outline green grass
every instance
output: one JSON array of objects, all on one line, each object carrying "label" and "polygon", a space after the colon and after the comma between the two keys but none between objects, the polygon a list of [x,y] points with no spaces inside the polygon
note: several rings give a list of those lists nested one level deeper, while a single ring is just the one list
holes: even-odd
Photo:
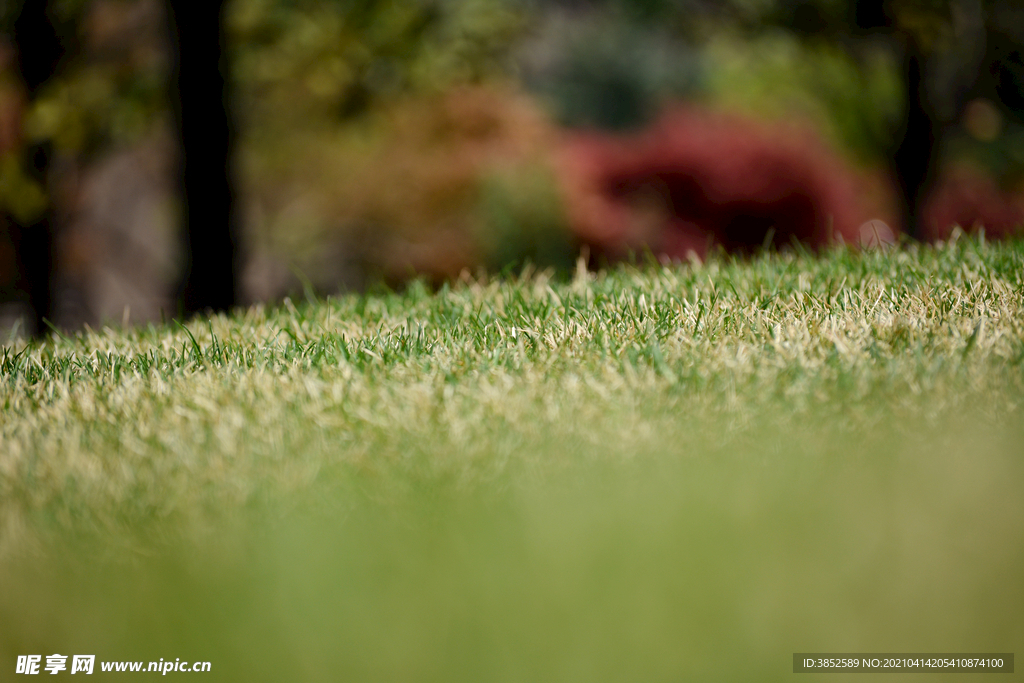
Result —
[{"label": "green grass", "polygon": [[17,654],[96,654],[98,660],[193,659],[213,662],[205,680],[398,681],[789,680],[792,652],[1024,652],[1024,423],[1024,243],[962,242],[868,253],[786,254],[692,266],[626,267],[558,282],[544,273],[453,285],[261,308],[173,327],[95,332],[0,350],[0,672],[12,672]]}]

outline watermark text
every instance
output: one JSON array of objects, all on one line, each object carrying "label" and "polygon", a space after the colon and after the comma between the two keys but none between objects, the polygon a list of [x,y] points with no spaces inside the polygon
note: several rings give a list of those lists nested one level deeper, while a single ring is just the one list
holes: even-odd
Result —
[{"label": "watermark text", "polygon": [[[46,674],[54,675],[64,672],[71,674],[93,674],[96,669],[96,655],[64,655],[55,653],[51,655],[18,655],[15,674],[33,675]],[[207,661],[183,661],[179,658],[172,660],[161,659],[157,661],[99,661],[98,670],[104,672],[157,673],[164,675],[171,673],[198,673],[211,671],[211,663]]]}]

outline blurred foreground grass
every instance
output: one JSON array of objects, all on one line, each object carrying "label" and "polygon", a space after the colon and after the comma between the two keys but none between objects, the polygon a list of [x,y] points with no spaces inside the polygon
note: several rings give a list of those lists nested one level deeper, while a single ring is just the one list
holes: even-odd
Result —
[{"label": "blurred foreground grass", "polygon": [[0,672],[13,672],[17,654],[96,654],[98,660],[200,659],[213,663],[209,681],[588,680],[789,680],[793,651],[1024,652],[1024,424],[1024,244],[963,241],[934,248],[763,256],[748,262],[713,261],[703,266],[622,268],[599,276],[581,269],[565,283],[542,274],[449,286],[260,309],[180,327],[101,332],[4,350],[0,366]]}]

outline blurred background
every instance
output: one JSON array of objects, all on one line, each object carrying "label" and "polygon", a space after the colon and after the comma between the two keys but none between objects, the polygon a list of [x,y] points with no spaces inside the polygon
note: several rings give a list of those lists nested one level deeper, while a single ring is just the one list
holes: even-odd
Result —
[{"label": "blurred background", "polygon": [[[230,84],[237,267],[231,270],[237,304],[402,284],[414,277],[434,283],[480,272],[517,272],[526,264],[567,270],[583,252],[597,265],[635,255],[683,261],[721,250],[742,253],[799,241],[816,248],[840,241],[873,248],[908,236],[928,240],[947,238],[955,226],[997,237],[1014,234],[1024,221],[1024,7],[1019,0],[473,0],[226,0],[221,18],[221,71]],[[182,273],[193,259],[181,227],[180,150],[169,95],[176,58],[168,8],[159,0],[0,1],[0,335],[38,334],[42,315],[61,328],[156,321],[179,315]],[[29,83],[17,50],[17,22],[30,11],[44,11],[60,44],[59,63],[42,83]]]}]

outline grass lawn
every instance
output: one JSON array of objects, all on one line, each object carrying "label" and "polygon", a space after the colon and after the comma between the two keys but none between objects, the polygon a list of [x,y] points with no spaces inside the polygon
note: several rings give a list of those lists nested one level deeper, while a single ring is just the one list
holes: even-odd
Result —
[{"label": "grass lawn", "polygon": [[[700,265],[625,267],[557,282],[545,273],[427,288],[284,305],[166,327],[103,331],[0,349],[0,680],[13,680],[17,655],[94,654],[99,661],[211,661],[210,681],[789,681],[794,652],[1024,652],[1024,242],[992,244],[964,239],[947,245],[862,253],[782,254]],[[847,680],[842,674],[799,674],[800,681]]]}]

